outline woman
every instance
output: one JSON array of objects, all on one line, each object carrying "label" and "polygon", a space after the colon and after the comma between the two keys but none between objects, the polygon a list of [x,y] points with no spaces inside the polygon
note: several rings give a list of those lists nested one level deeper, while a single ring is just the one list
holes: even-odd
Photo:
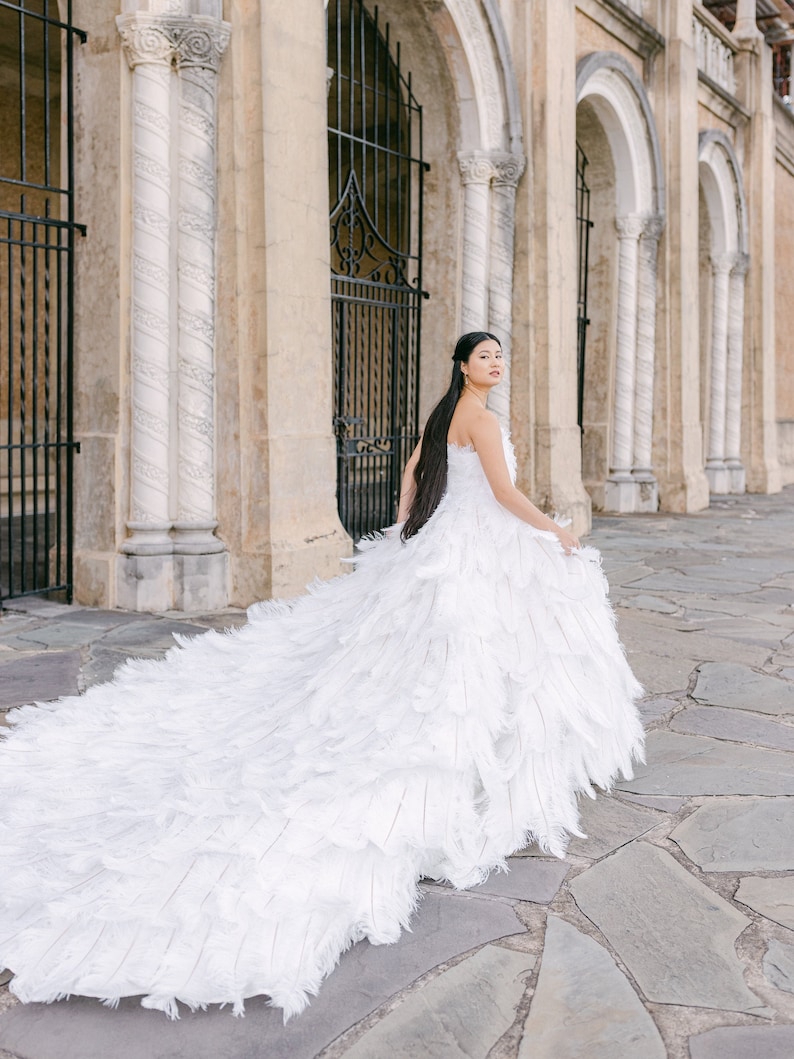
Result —
[{"label": "woman", "polygon": [[314,584],[295,602],[257,604],[241,630],[181,641],[162,661],[131,660],[109,682],[56,704],[23,708],[10,716],[16,727],[0,747],[0,964],[16,973],[11,989],[24,1001],[51,1001],[76,992],[114,1003],[124,996],[145,994],[142,1003],[177,1017],[177,1004],[229,1003],[240,1013],[245,997],[265,994],[289,1016],[301,1010],[346,947],[365,936],[374,943],[393,943],[410,920],[422,876],[469,888],[534,838],[544,850],[563,856],[567,832],[578,834],[576,794],[608,785],[642,753],[642,731],[633,703],[640,691],[619,646],[596,553],[539,511],[515,488],[513,451],[484,402],[505,367],[497,338],[478,331],[461,337],[455,349],[452,380],[405,472],[398,525],[384,537],[364,542],[354,575]]}]

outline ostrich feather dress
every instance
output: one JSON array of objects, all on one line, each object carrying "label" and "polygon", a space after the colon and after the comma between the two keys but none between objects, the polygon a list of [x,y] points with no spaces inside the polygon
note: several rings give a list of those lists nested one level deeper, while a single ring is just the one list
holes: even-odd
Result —
[{"label": "ostrich feather dress", "polygon": [[[449,446],[448,491],[420,533],[403,544],[397,532],[362,543],[353,574],[314,584],[296,601],[256,604],[243,628],[180,640],[162,660],[130,660],[109,681],[78,696],[14,710],[0,744],[0,964],[15,972],[10,989],[23,1001],[49,1002],[76,993],[113,1003],[128,995],[175,1017],[179,1000],[193,1008],[220,1003],[242,1012],[244,998],[264,994],[289,1017],[303,1008],[347,947],[365,937],[375,944],[396,942],[417,904],[421,877],[472,887],[530,841],[561,857],[569,833],[578,834],[577,794],[608,786],[642,756],[642,729],[634,703],[641,692],[619,644],[597,551],[587,547],[567,557],[554,533],[537,531],[497,503],[474,450]],[[506,454],[514,477],[516,460],[505,437]]]}]

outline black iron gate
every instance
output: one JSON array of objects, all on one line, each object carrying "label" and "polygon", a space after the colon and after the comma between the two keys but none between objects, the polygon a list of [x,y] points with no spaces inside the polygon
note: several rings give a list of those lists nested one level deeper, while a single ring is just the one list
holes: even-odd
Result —
[{"label": "black iron gate", "polygon": [[593,226],[590,216],[590,191],[586,181],[586,169],[589,161],[578,142],[576,148],[577,168],[576,172],[578,264],[577,327],[578,346],[577,353],[577,377],[578,381],[577,402],[578,424],[583,435],[583,417],[585,370],[586,332],[590,321],[587,314],[588,263],[590,230]]},{"label": "black iron gate", "polygon": [[337,439],[337,493],[341,521],[354,539],[394,522],[403,465],[418,439],[418,383],[422,289],[421,276],[422,188],[426,165],[422,159],[422,113],[411,89],[411,78],[401,72],[399,43],[393,58],[388,25],[381,32],[376,9],[371,17],[360,0],[330,0],[328,7],[330,214],[335,403],[334,426]]},{"label": "black iron gate", "polygon": [[0,112],[4,117],[0,161],[0,599],[44,592],[59,592],[69,601],[72,593],[72,481],[74,452],[72,404],[73,339],[73,280],[75,235],[85,229],[75,222],[73,166],[73,66],[75,42],[85,42],[86,35],[72,24],[72,0],[0,0]]}]

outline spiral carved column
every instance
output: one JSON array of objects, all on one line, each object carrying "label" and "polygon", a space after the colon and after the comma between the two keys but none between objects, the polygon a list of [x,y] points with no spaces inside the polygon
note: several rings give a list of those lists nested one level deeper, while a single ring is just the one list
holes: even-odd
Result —
[{"label": "spiral carved column", "polygon": [[730,476],[725,465],[725,440],[729,281],[730,274],[736,263],[736,254],[721,254],[712,258],[712,316],[709,403],[708,454],[706,472],[712,493],[726,493],[729,488]]},{"label": "spiral carved column", "polygon": [[744,328],[745,279],[749,264],[749,255],[738,253],[729,281],[728,329],[727,344],[725,433],[725,464],[729,474],[729,492],[734,493],[744,493],[746,488],[746,474],[741,458],[741,416]]},{"label": "spiral carved column", "polygon": [[611,471],[606,483],[605,502],[608,510],[635,511],[637,486],[631,474],[634,455],[635,382],[636,378],[637,312],[639,239],[646,221],[642,216],[632,215],[616,219],[619,244],[616,353]]},{"label": "spiral carved column", "polygon": [[131,535],[120,547],[127,554],[158,555],[171,553],[169,455],[171,420],[169,382],[170,364],[170,243],[171,206],[170,159],[171,122],[170,116],[171,42],[166,31],[151,20],[128,15],[120,26],[125,53],[133,72],[132,98],[133,114],[133,211],[131,337],[131,518],[127,524]]},{"label": "spiral carved column", "polygon": [[458,155],[464,191],[464,222],[462,264],[462,294],[461,315],[463,332],[483,330],[487,327],[488,310],[489,218],[490,213],[491,181],[495,170],[489,154],[485,152],[473,151]]},{"label": "spiral carved column", "polygon": [[229,36],[222,26],[194,27],[180,35],[177,50],[179,81],[178,230],[177,234],[178,356],[178,446],[177,519],[174,523],[174,551],[183,554],[206,554],[224,550],[224,544],[214,536],[215,520],[214,431],[214,360],[216,189],[215,128],[217,69]]},{"label": "spiral carved column", "polygon": [[632,475],[639,484],[638,510],[655,511],[658,507],[658,487],[652,468],[653,408],[656,332],[656,306],[658,246],[663,227],[663,219],[657,215],[645,219],[638,249],[636,357],[636,372],[634,402],[634,455]]},{"label": "spiral carved column", "polygon": [[[226,547],[215,537],[214,434],[215,199],[215,83],[218,66],[229,37],[229,26],[220,20],[221,0],[180,0],[161,15],[142,12],[119,16],[116,21],[133,75],[133,225],[131,495],[130,535],[122,544],[116,599],[120,605],[139,610],[223,606],[226,601]],[[171,115],[178,112],[178,126],[174,129]],[[199,3],[203,14],[190,13]],[[205,13],[214,6],[218,17]]]},{"label": "spiral carved column", "polygon": [[489,396],[488,405],[507,427],[510,421],[510,374],[512,343],[512,311],[514,262],[516,189],[525,166],[525,159],[519,155],[492,155],[494,171],[491,195],[489,300],[488,309],[489,329],[500,337],[505,369],[502,380]]}]

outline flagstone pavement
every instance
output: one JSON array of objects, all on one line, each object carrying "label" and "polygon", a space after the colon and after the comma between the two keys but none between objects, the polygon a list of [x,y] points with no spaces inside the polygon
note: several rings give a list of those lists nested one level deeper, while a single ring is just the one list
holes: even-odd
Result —
[{"label": "flagstone pavement", "polygon": [[[581,804],[586,838],[573,841],[564,862],[526,850],[510,859],[510,870],[466,893],[428,884],[412,928],[394,946],[372,947],[363,941],[346,953],[307,1011],[284,1026],[277,1012],[260,999],[249,1000],[243,1020],[223,1010],[183,1014],[176,1023],[127,999],[114,1011],[81,997],[51,1005],[22,1005],[0,984],[0,1059],[382,1059],[657,1059],[792,1059],[794,1055],[794,486],[774,497],[719,498],[701,515],[598,517],[590,540],[601,549],[627,653],[647,692],[641,708],[648,730],[647,763],[609,794]],[[242,613],[148,616],[64,606],[32,599],[8,601],[0,622],[0,721],[13,705],[75,693],[105,678],[128,656],[160,656],[172,643],[172,632],[192,633],[245,620]]]}]

